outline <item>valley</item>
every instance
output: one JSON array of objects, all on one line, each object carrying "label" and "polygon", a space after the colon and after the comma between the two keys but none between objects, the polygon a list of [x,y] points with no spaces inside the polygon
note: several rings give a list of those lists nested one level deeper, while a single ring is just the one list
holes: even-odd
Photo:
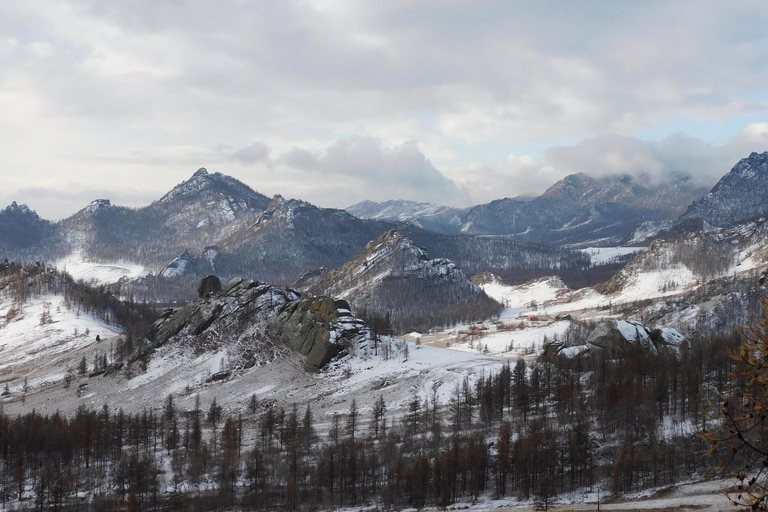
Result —
[{"label": "valley", "polygon": [[[275,195],[271,202],[228,177],[201,170],[146,209],[124,210],[100,199],[10,255],[37,254],[43,261],[3,264],[0,275],[0,402],[0,449],[5,445],[4,468],[41,456],[31,441],[5,436],[24,422],[43,426],[52,421],[119,433],[117,438],[77,441],[69,460],[56,466],[61,495],[46,494],[38,474],[28,464],[21,481],[0,470],[0,498],[22,505],[43,499],[62,505],[80,493],[95,508],[126,484],[137,503],[205,508],[211,498],[235,506],[306,508],[316,499],[322,508],[501,508],[515,510],[554,506],[590,510],[601,491],[605,510],[699,507],[720,511],[711,493],[734,482],[708,479],[712,464],[698,435],[724,425],[710,406],[722,390],[751,387],[727,353],[739,348],[738,330],[758,318],[768,264],[768,226],[764,217],[659,237],[646,246],[550,247],[521,243],[508,237],[430,232],[411,219],[369,220]],[[599,273],[613,264],[620,268],[611,278],[592,287],[569,288],[559,275]],[[733,176],[752,176],[741,163],[708,198],[736,189]],[[206,273],[221,276],[220,286],[197,297],[197,282]],[[409,215],[445,215],[454,220],[459,213],[415,205]],[[145,462],[151,470],[149,480],[130,480]],[[6,211],[30,223],[29,210],[18,207]],[[64,482],[70,468],[77,468],[74,484]],[[92,469],[87,461],[92,449],[100,454]],[[155,232],[124,226],[164,226]],[[675,229],[691,224],[684,214]]]}]

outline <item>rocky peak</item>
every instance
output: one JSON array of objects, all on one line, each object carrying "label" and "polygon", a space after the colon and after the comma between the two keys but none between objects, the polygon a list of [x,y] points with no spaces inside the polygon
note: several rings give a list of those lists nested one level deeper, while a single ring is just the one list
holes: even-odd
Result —
[{"label": "rocky peak", "polygon": [[290,226],[298,210],[312,210],[316,211],[320,209],[304,201],[295,199],[286,200],[281,195],[277,194],[272,199],[266,209],[257,219],[254,227],[260,226],[268,221],[282,219]]},{"label": "rocky peak", "polygon": [[262,210],[268,205],[268,199],[236,179],[218,172],[210,174],[206,168],[200,168],[187,180],[178,185],[158,200],[156,204],[165,205],[173,204],[179,200],[192,201],[208,201],[213,200],[227,203],[229,209],[236,211],[251,208]]},{"label": "rocky peak", "polygon": [[10,205],[5,208],[4,212],[7,214],[25,215],[30,214],[37,218],[37,213],[31,210],[26,204],[18,205],[15,200]]},{"label": "rocky peak", "polygon": [[111,207],[111,203],[109,199],[96,199],[89,204],[84,210],[89,213],[94,214],[103,208],[107,208]]}]

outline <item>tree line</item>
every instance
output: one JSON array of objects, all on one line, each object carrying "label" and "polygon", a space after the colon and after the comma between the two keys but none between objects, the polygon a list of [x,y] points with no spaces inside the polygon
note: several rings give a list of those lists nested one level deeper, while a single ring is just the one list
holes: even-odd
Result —
[{"label": "tree line", "polygon": [[215,400],[183,411],[176,406],[176,397],[169,395],[161,406],[132,414],[116,409],[89,410],[83,406],[72,415],[31,412],[16,417],[0,414],[0,499],[8,506],[111,510],[119,499],[129,511],[174,508],[274,510],[307,510],[374,505],[389,508],[445,507],[487,496],[535,499],[538,505],[548,508],[560,493],[591,489],[616,494],[672,484],[708,470],[705,444],[696,435],[714,426],[704,411],[707,400],[715,398],[715,390],[743,385],[727,350],[737,348],[739,340],[733,337],[695,343],[691,350],[657,355],[633,346],[621,357],[596,356],[571,360],[556,357],[532,362],[509,362],[495,371],[460,378],[446,401],[440,401],[436,388],[410,398],[405,410],[391,411],[382,394],[363,413],[353,398],[347,412],[317,419],[310,404],[261,403],[254,394],[242,408],[225,411]]}]

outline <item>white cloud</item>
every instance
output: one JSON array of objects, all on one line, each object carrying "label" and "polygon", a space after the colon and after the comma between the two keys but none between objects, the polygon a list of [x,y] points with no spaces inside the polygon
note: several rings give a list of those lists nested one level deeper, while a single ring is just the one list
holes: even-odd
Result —
[{"label": "white cloud", "polygon": [[413,143],[407,143],[391,148],[385,147],[380,140],[369,137],[353,137],[333,144],[321,153],[311,152],[305,149],[297,148],[281,156],[278,161],[282,165],[322,176],[343,187],[355,184],[356,194],[361,200],[365,198],[377,200],[406,199],[452,204],[465,203],[469,196],[451,180],[445,177],[424,155]]},{"label": "white cloud", "polygon": [[[3,178],[7,193],[56,181],[61,173],[93,190],[131,185],[138,175],[157,196],[201,166],[218,166],[261,190],[313,199],[315,191],[327,205],[343,206],[367,193],[375,198],[408,197],[431,190],[422,199],[459,203],[488,197],[540,191],[569,169],[600,174],[642,170],[655,178],[678,168],[710,181],[738,151],[760,150],[764,139],[758,122],[738,135],[729,119],[755,121],[768,114],[768,35],[768,5],[758,2],[731,4],[707,0],[573,3],[394,1],[372,3],[332,0],[194,2],[33,0],[0,3],[0,136],[4,144]],[[711,147],[696,139],[697,133],[666,140],[676,129],[675,119],[690,119],[710,134]],[[536,154],[541,163],[477,157],[489,146],[498,154]],[[656,142],[637,141],[638,133],[652,133]],[[343,183],[330,184],[326,173],[344,177]],[[571,148],[562,148],[566,141],[584,141]],[[56,217],[72,213],[60,208]]]}]

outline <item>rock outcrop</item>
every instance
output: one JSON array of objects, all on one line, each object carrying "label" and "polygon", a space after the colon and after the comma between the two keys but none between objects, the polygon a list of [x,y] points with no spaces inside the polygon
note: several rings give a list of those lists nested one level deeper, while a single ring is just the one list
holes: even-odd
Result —
[{"label": "rock outcrop", "polygon": [[308,371],[317,371],[344,350],[366,344],[370,338],[370,330],[364,322],[352,316],[347,303],[327,297],[302,298],[293,290],[238,278],[226,283],[220,293],[207,295],[176,311],[168,310],[149,328],[148,337],[152,342],[152,349],[168,343],[187,343],[202,351],[213,345],[218,348],[223,345],[236,347],[238,364],[244,367],[252,366],[260,357],[259,351],[284,346],[306,357],[304,368]]},{"label": "rock outcrop", "polygon": [[655,354],[667,347],[689,348],[690,344],[681,333],[674,329],[666,327],[652,329],[636,321],[617,320],[611,318],[602,320],[590,334],[583,345],[567,347],[561,342],[553,342],[544,350],[570,358],[580,355],[593,354],[605,351],[610,355],[621,355],[626,353],[630,346],[637,345]]},{"label": "rock outcrop", "polygon": [[599,350],[606,350],[617,355],[626,352],[628,346],[636,344],[654,353],[658,353],[659,347],[664,346],[684,347],[688,346],[684,336],[674,329],[665,327],[661,328],[651,329],[638,322],[612,319],[602,320],[585,341],[592,352]]},{"label": "rock outcrop", "polygon": [[201,279],[198,288],[198,294],[201,299],[207,296],[211,293],[216,293],[220,292],[222,288],[222,284],[220,280],[217,276],[213,275],[207,275]]},{"label": "rock outcrop", "polygon": [[352,316],[347,302],[326,297],[316,297],[290,302],[274,316],[270,318],[267,324],[270,333],[295,351],[306,356],[304,370],[313,372],[319,370],[349,345],[358,346],[365,344],[370,337],[370,330],[364,322]]}]

